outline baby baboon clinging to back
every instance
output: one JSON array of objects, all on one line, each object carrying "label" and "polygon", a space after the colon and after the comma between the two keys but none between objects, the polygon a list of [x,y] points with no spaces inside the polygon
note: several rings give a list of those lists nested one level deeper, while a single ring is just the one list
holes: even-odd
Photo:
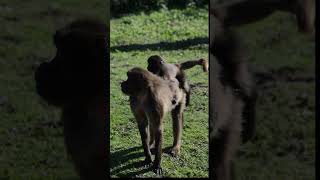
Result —
[{"label": "baby baboon clinging to back", "polygon": [[[140,133],[145,156],[146,156],[145,162],[147,166],[152,162],[151,157],[150,146],[155,142],[155,159],[153,163],[153,171],[158,174],[163,173],[160,165],[162,153],[162,144],[163,124],[164,118],[166,113],[171,111],[173,122],[173,132],[174,140],[171,152],[174,156],[180,153],[182,129],[183,117],[183,112],[185,108],[185,92],[179,88],[179,84],[177,81],[165,80],[150,72],[140,68],[134,68],[127,72],[128,79],[121,83],[122,92],[126,94],[130,97],[130,103],[131,109],[136,119]],[[172,99],[176,99],[176,103],[172,104]]]},{"label": "baby baboon clinging to back", "polygon": [[179,82],[180,88],[184,89],[186,93],[186,106],[188,106],[190,102],[190,98],[191,90],[189,85],[186,79],[186,74],[185,76],[184,70],[189,69],[197,65],[201,65],[203,69],[204,72],[208,72],[208,63],[206,60],[202,59],[196,60],[192,60],[177,64],[170,64],[165,62],[161,57],[157,55],[153,55],[148,58],[148,65],[147,69],[151,72],[157,75],[162,77],[167,80],[177,79]]},{"label": "baby baboon clinging to back", "polygon": [[255,110],[256,94],[252,76],[248,69],[247,60],[247,50],[239,35],[232,30],[232,26],[240,25],[257,21],[265,17],[276,10],[284,10],[296,14],[300,31],[313,33],[314,29],[314,0],[294,0],[290,1],[272,0],[261,1],[249,0],[245,0],[231,3],[217,4],[211,4],[210,11],[210,107],[210,168],[214,168],[210,172],[210,177],[219,180],[228,180],[234,178],[233,169],[233,161],[234,155],[240,143],[242,134],[243,143],[253,136],[255,128]]},{"label": "baby baboon clinging to back", "polygon": [[108,170],[107,163],[106,128],[107,112],[106,102],[104,94],[106,89],[105,86],[106,82],[104,81],[105,61],[109,56],[108,48],[107,44],[108,30],[104,23],[94,20],[78,20],[57,31],[54,36],[54,42],[57,49],[56,55],[50,62],[42,63],[35,73],[36,87],[38,94],[49,103],[62,108],[62,118],[64,125],[64,134],[66,149],[72,160],[78,173],[82,179],[106,179]]}]

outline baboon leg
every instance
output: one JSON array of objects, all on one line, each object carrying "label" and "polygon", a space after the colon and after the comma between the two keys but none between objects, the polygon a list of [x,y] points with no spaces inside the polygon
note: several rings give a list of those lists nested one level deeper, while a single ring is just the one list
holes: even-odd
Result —
[{"label": "baboon leg", "polygon": [[135,116],[137,120],[138,124],[138,126],[141,138],[142,144],[144,151],[145,157],[145,165],[149,166],[148,165],[152,162],[151,156],[151,153],[149,145],[150,138],[149,129],[148,121],[146,115],[142,113],[134,113]]},{"label": "baboon leg", "polygon": [[150,139],[149,143],[150,149],[154,148],[155,144],[155,139],[154,130],[152,126],[149,126],[150,134]]},{"label": "baboon leg", "polygon": [[189,106],[190,102],[191,94],[191,89],[188,83],[189,82],[185,82],[183,88],[185,90],[186,94],[186,106]]},{"label": "baboon leg", "polygon": [[245,143],[251,139],[254,135],[256,130],[256,124],[255,120],[256,112],[256,106],[257,94],[255,91],[252,96],[244,101],[244,105],[243,116],[244,121],[242,125],[243,128],[242,133],[242,142]]},{"label": "baboon leg", "polygon": [[154,132],[155,140],[155,159],[153,163],[153,170],[157,175],[161,175],[162,173],[162,169],[160,163],[161,165],[162,149],[162,144],[163,138],[162,140],[163,132],[163,127],[162,122],[163,124],[163,119],[159,118],[152,118],[151,121],[153,122],[152,124]]},{"label": "baboon leg", "polygon": [[179,104],[171,113],[172,117],[173,129],[173,135],[174,139],[172,149],[170,150],[170,154],[173,156],[177,156],[180,154],[181,142],[182,133],[183,127],[183,112],[184,106],[183,104]]},{"label": "baboon leg", "polygon": [[150,128],[152,128],[152,130],[151,130],[154,134],[155,146],[154,144],[155,152],[155,159],[154,159],[152,168],[154,173],[158,174],[156,175],[161,175],[162,173],[161,163],[162,149],[162,143],[163,125],[163,115],[156,111],[153,111],[148,115],[150,123]]},{"label": "baboon leg", "polygon": [[148,165],[149,164],[152,162],[151,156],[151,152],[149,146],[149,129],[148,125],[144,122],[142,122],[138,124],[141,137],[143,147],[145,156],[146,156],[145,163],[146,164]]},{"label": "baboon leg", "polygon": [[218,136],[214,138],[212,146],[213,147],[212,151],[213,161],[213,166],[214,170],[211,175],[212,175],[213,179],[218,180],[232,180],[234,179],[233,175],[234,173],[233,162],[232,160],[240,140],[240,131],[236,130],[228,129],[226,130],[221,130]]},{"label": "baboon leg", "polygon": [[299,29],[302,32],[311,32],[311,34],[314,30],[315,24],[315,0],[296,0],[296,3],[294,7],[294,12],[296,15],[298,23]]},{"label": "baboon leg", "polygon": [[[210,117],[210,152],[210,178],[217,180],[232,180],[233,169],[232,166],[232,160],[234,159],[235,153],[240,144],[241,133],[242,113],[244,103],[243,103],[241,98],[234,95],[230,87],[223,86],[222,82],[217,78],[219,73],[215,71],[211,74],[213,75],[210,81],[210,86],[212,94],[214,101],[210,101],[210,109],[209,113]],[[214,65],[219,66],[218,62],[213,62]]]},{"label": "baboon leg", "polygon": [[185,91],[186,95],[186,106],[188,106],[190,102],[191,89],[190,88],[189,84],[186,79],[186,75],[185,75],[184,71],[180,71],[179,75],[178,73],[176,77],[176,78],[179,82],[179,87]]},{"label": "baboon leg", "polygon": [[181,70],[184,70],[189,69],[197,65],[202,65],[202,61],[200,60],[189,60],[191,61],[187,61],[179,64],[178,66],[179,66]]},{"label": "baboon leg", "polygon": [[186,91],[186,106],[189,106],[190,104],[191,92],[190,91]]}]

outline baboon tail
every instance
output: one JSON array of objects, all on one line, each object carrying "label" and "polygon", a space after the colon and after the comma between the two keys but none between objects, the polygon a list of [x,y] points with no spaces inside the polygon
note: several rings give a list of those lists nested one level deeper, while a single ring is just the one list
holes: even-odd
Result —
[{"label": "baboon tail", "polygon": [[208,72],[208,62],[204,59],[200,59],[198,60],[192,60],[184,62],[180,64],[179,65],[181,70],[184,70],[189,69],[197,65],[201,65],[203,69],[204,72]]}]

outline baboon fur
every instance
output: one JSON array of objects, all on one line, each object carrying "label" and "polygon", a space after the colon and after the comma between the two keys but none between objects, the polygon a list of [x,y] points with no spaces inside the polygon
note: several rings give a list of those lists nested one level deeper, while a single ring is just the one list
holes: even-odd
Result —
[{"label": "baboon fur", "polygon": [[176,80],[165,80],[150,72],[141,68],[134,68],[127,72],[128,79],[121,83],[122,92],[129,96],[131,109],[136,119],[140,133],[145,156],[146,156],[145,163],[147,165],[152,163],[150,149],[154,144],[155,150],[155,158],[152,169],[157,174],[162,174],[162,169],[160,165],[162,153],[162,145],[163,123],[165,115],[170,111],[172,115],[173,125],[173,134],[174,140],[173,145],[170,151],[172,155],[176,156],[180,153],[182,129],[183,123],[183,112],[185,108],[186,96],[185,92],[179,87],[179,82]]},{"label": "baboon fur", "polygon": [[50,104],[54,105],[62,109],[62,119],[64,126],[64,137],[66,149],[74,165],[77,172],[82,179],[106,179],[108,170],[107,163],[106,129],[107,113],[106,99],[104,94],[106,90],[104,78],[106,58],[109,58],[108,39],[108,33],[107,26],[103,23],[94,19],[83,19],[77,20],[62,28],[56,31],[54,38],[54,42],[57,49],[55,57],[49,62],[42,63],[35,72],[36,88],[39,95]]}]

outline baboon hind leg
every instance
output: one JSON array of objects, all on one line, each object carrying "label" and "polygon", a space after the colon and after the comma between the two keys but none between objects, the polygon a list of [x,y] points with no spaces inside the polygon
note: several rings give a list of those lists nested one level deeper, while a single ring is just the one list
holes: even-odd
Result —
[{"label": "baboon hind leg", "polygon": [[182,71],[183,70],[184,70],[192,68],[197,65],[201,65],[204,66],[203,64],[204,62],[203,61],[205,60],[201,59],[199,60],[192,60],[186,61],[182,63],[178,64],[178,65]]},{"label": "baboon hind leg", "polygon": [[[241,99],[234,97],[231,104],[232,111],[232,115],[223,120],[228,123],[219,127],[215,135],[210,140],[210,151],[211,167],[213,168],[213,172],[210,174],[213,179],[220,180],[234,180],[233,161],[235,157],[236,152],[240,144],[241,136],[241,128],[242,116],[241,116],[243,108],[243,103]],[[228,115],[227,113],[223,115]]]},{"label": "baboon hind leg", "polygon": [[189,106],[190,102],[191,94],[191,89],[188,82],[186,80],[183,87],[186,93],[186,106]]},{"label": "baboon hind leg", "polygon": [[181,103],[171,112],[172,117],[173,129],[173,136],[174,138],[173,145],[169,152],[172,156],[177,156],[180,154],[181,142],[182,133],[183,125],[183,112],[185,104]]},{"label": "baboon hind leg", "polygon": [[216,137],[212,140],[211,149],[211,155],[213,159],[213,170],[210,175],[213,179],[218,180],[233,180],[235,179],[234,175],[234,171],[233,158],[235,152],[235,148],[237,148],[239,140],[240,140],[240,131],[224,130],[220,130],[222,131],[218,134],[220,135]]},{"label": "baboon hind leg", "polygon": [[179,82],[179,87],[185,91],[186,95],[186,101],[185,106],[188,106],[190,102],[191,89],[188,82],[187,82],[185,73],[183,72],[185,71],[180,71],[179,75],[178,73],[176,77],[176,78]]},{"label": "baboon hind leg", "polygon": [[150,134],[148,120],[145,114],[141,112],[142,113],[139,113],[135,112],[134,114],[137,121],[140,134],[143,148],[144,149],[144,153],[146,158],[145,159],[145,165],[148,166],[149,166],[152,161],[151,157],[151,153],[149,145],[150,139]]},{"label": "baboon hind leg", "polygon": [[252,139],[255,133],[256,129],[256,108],[257,94],[255,91],[251,96],[245,100],[244,99],[243,117],[242,132],[242,142],[245,143]]},{"label": "baboon hind leg", "polygon": [[154,133],[155,131],[152,126],[149,126],[150,136],[149,145],[151,150],[152,149],[155,147],[155,134]]},{"label": "baboon hind leg", "polygon": [[161,175],[162,173],[161,163],[162,153],[163,129],[163,119],[159,118],[154,119],[153,117],[151,121],[154,122],[151,124],[153,129],[155,140],[155,159],[153,165],[153,173],[154,171],[157,175]]}]

